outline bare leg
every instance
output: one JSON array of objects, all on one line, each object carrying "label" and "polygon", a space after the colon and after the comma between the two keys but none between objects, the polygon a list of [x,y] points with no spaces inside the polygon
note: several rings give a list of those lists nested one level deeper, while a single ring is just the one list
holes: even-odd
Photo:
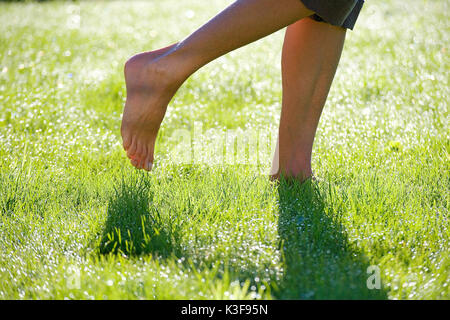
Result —
[{"label": "bare leg", "polygon": [[278,178],[282,175],[297,178],[302,181],[306,179],[312,175],[311,164],[311,156],[314,138],[322,110],[324,105],[340,59],[346,32],[344,28],[337,27],[307,18],[299,21],[289,26],[286,31],[282,55],[282,107],[278,139],[272,167],[272,178]]},{"label": "bare leg", "polygon": [[123,116],[121,130],[124,148],[133,165],[150,171],[152,165],[154,145],[158,130],[164,116],[168,104],[179,87],[191,74],[204,65],[222,55],[249,43],[255,41],[313,13],[304,6],[300,0],[237,0],[231,5],[181,42],[160,52],[156,56],[151,52],[138,55],[129,60],[125,67],[125,77],[127,88],[127,99]]}]

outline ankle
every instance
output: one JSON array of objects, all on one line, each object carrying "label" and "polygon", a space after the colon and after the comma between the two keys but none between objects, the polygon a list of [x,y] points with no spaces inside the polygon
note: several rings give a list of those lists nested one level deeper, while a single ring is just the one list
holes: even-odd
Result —
[{"label": "ankle", "polygon": [[196,68],[190,63],[188,58],[184,56],[183,52],[180,52],[177,45],[176,45],[168,51],[157,59],[151,62],[149,66],[156,68],[157,72],[165,75],[167,79],[180,85],[191,75],[196,71]]}]

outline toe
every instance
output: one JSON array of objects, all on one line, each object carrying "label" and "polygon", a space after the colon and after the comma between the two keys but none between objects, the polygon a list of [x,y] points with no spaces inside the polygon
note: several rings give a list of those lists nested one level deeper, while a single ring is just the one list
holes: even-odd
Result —
[{"label": "toe", "polygon": [[145,153],[144,146],[142,143],[138,143],[137,150],[136,148],[135,156],[141,161],[143,161],[145,157]]},{"label": "toe", "polygon": [[153,166],[152,160],[151,162],[149,159],[146,159],[144,163],[144,167],[143,168],[147,171],[151,171]]},{"label": "toe", "polygon": [[153,159],[148,155],[147,155],[144,160],[143,166],[143,170],[144,169],[148,171],[152,171],[151,170],[153,166]]},{"label": "toe", "polygon": [[137,145],[135,153],[133,157],[136,161],[136,163],[135,167],[139,169],[142,169],[144,166],[145,155],[145,151],[143,145],[143,144],[138,142]]},{"label": "toe", "polygon": [[132,138],[131,134],[130,134],[127,132],[122,131],[122,136],[123,146],[124,150],[126,150],[131,146]]},{"label": "toe", "polygon": [[132,142],[130,147],[129,147],[127,151],[127,155],[130,159],[131,158],[136,155],[137,145],[137,138],[134,138]]},{"label": "toe", "polygon": [[[150,171],[151,169],[151,160],[152,160],[149,155],[150,154],[148,146],[145,146],[144,152],[145,152],[144,156],[142,158],[142,168],[147,171]],[[149,164],[150,162],[150,166]]]},{"label": "toe", "polygon": [[133,166],[136,167],[138,163],[138,160],[136,159],[131,159],[131,161],[130,161]]},{"label": "toe", "polygon": [[147,147],[147,151],[144,164],[144,169],[148,171],[149,171],[152,169],[153,165],[153,150],[152,145],[148,145]]}]

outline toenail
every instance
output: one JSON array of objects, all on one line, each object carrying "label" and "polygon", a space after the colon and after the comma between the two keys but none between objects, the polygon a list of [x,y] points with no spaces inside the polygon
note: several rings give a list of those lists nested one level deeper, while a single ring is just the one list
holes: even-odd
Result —
[{"label": "toenail", "polygon": [[148,170],[151,170],[153,165],[152,162],[148,162],[147,166]]}]

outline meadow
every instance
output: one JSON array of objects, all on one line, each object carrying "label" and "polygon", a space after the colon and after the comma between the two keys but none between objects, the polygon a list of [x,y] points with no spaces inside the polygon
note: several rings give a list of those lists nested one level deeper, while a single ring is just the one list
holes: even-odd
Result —
[{"label": "meadow", "polygon": [[267,172],[271,159],[268,155],[260,165],[191,163],[174,162],[170,151],[177,146],[172,134],[181,128],[190,132],[199,122],[205,130],[259,130],[276,135],[281,105],[280,59],[283,30],[207,64],[184,84],[170,104],[157,141],[155,168],[151,173],[134,170],[121,147],[120,122],[126,93],[123,76],[123,64],[132,54],[165,46],[180,40],[231,2],[226,0],[186,1],[115,1],[0,3],[0,299],[450,299],[449,166],[450,162],[449,123],[449,9],[447,0],[367,1],[354,30],[348,32],[343,55],[319,125],[313,151],[313,170],[320,180],[302,184],[268,181]]}]

